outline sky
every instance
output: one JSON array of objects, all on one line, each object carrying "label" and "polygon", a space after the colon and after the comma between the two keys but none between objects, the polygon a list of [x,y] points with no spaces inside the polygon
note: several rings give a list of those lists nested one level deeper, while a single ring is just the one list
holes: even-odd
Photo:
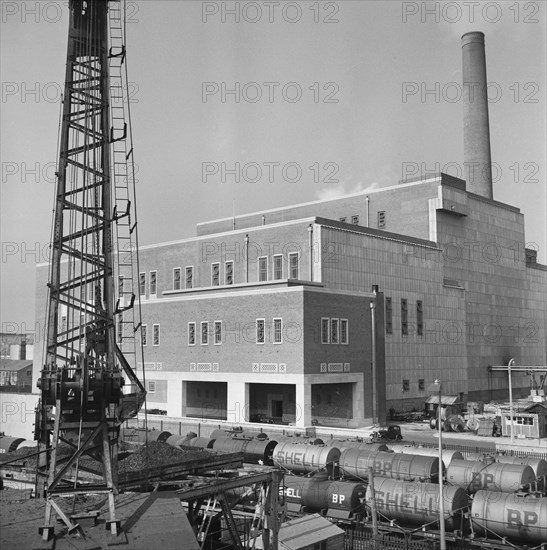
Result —
[{"label": "sky", "polygon": [[[485,32],[495,199],[520,208],[525,217],[526,242],[538,250],[538,261],[546,263],[546,9],[544,1],[446,1],[434,2],[350,0],[330,1],[213,2],[186,0],[127,0],[127,55],[137,178],[139,242],[147,244],[193,237],[198,222],[277,207],[397,184],[399,180],[441,170],[459,176],[463,168],[463,137],[461,87],[461,35],[472,30]],[[1,242],[1,332],[34,332],[35,264],[48,260],[61,96],[66,56],[68,9],[66,1],[1,1]]]}]

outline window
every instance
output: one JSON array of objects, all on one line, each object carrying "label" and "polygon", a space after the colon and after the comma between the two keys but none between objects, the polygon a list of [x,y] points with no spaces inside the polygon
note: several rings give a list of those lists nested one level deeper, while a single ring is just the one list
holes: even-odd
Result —
[{"label": "window", "polygon": [[179,268],[174,268],[173,273],[173,290],[180,290],[181,288],[181,269]]},{"label": "window", "polygon": [[145,324],[141,326],[141,340],[142,346],[146,346],[147,344],[147,325]]},{"label": "window", "polygon": [[259,257],[258,260],[258,280],[261,281],[267,281],[268,277],[267,276],[267,265],[268,261],[267,257]]},{"label": "window", "polygon": [[348,344],[349,342],[348,327],[348,320],[346,319],[341,319],[340,322],[340,343],[343,344]]},{"label": "window", "polygon": [[196,341],[196,326],[195,322],[189,322],[188,325],[188,345],[195,345]]},{"label": "window", "polygon": [[422,334],[423,336],[423,303],[420,299],[416,303],[417,325],[417,334],[421,336]]},{"label": "window", "polygon": [[123,276],[119,276],[118,283],[118,295],[120,298],[123,294],[124,290],[124,278]]},{"label": "window", "polygon": [[278,280],[282,279],[283,275],[283,259],[282,255],[276,255],[274,256],[273,257],[274,267],[274,271],[273,276],[274,280]]},{"label": "window", "polygon": [[418,389],[421,391],[425,391],[425,380],[423,379],[419,379],[418,384]]},{"label": "window", "polygon": [[193,288],[193,268],[192,266],[188,266],[187,268],[186,266],[186,276],[185,289],[189,289]]},{"label": "window", "polygon": [[147,392],[150,393],[155,393],[156,391],[156,382],[154,381],[147,381]]},{"label": "window", "polygon": [[331,319],[331,343],[334,344],[338,344],[339,342],[339,320],[337,319]]},{"label": "window", "polygon": [[392,319],[393,321],[392,308],[392,297],[385,297],[385,329],[387,334],[393,334],[393,326]]},{"label": "window", "polygon": [[403,391],[409,391],[410,387],[410,383],[408,379],[404,379],[403,382],[402,387]]},{"label": "window", "polygon": [[225,284],[228,285],[232,285],[233,283],[233,261],[227,261],[229,262],[225,262]]},{"label": "window", "polygon": [[340,222],[344,222],[344,224],[347,220],[347,218],[345,217],[340,217],[339,220]]},{"label": "window", "polygon": [[289,278],[292,279],[298,279],[299,277],[299,261],[298,252],[294,252],[289,254]]},{"label": "window", "polygon": [[386,224],[386,218],[385,211],[379,211],[378,210],[377,215],[378,228],[384,228]]},{"label": "window", "polygon": [[154,324],[153,327],[153,345],[155,346],[159,346],[160,344],[160,325],[158,324]]},{"label": "window", "polygon": [[208,343],[208,322],[201,322],[201,345],[207,345]]},{"label": "window", "polygon": [[213,263],[211,266],[211,285],[214,286],[219,286],[220,282],[220,264],[218,263]]},{"label": "window", "polygon": [[214,345],[218,345],[222,344],[222,322],[220,321],[215,321],[214,324]]},{"label": "window", "polygon": [[403,335],[408,335],[408,304],[407,299],[402,299],[401,302],[401,331]]},{"label": "window", "polygon": [[142,297],[146,294],[146,273],[140,273],[139,276],[139,292]]},{"label": "window", "polygon": [[282,343],[282,319],[280,318],[275,318],[273,319],[274,325],[274,343]]},{"label": "window", "polygon": [[357,215],[353,215],[352,218],[352,224],[357,225],[359,224],[359,216]]},{"label": "window", "polygon": [[157,293],[157,272],[155,271],[151,271],[150,274],[150,285],[149,294],[155,296]]},{"label": "window", "polygon": [[321,321],[321,343],[324,344],[329,344],[330,342],[330,320],[327,318],[322,318]]},{"label": "window", "polygon": [[265,323],[264,319],[257,319],[256,322],[256,340],[257,344],[264,344],[265,340]]}]

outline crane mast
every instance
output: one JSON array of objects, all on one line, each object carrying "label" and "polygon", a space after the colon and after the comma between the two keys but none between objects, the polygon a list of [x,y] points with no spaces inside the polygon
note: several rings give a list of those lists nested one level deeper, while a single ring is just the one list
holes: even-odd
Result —
[{"label": "crane mast", "polygon": [[[138,250],[135,198],[133,150],[131,138],[124,37],[124,6],[121,0],[69,0],[69,29],[51,251],[48,291],[45,362],[38,385],[41,395],[35,435],[47,457],[47,480],[43,487],[46,500],[45,524],[40,530],[45,541],[53,534],[52,512],[56,512],[70,529],[76,528],[59,504],[59,497],[81,493],[104,493],[108,495],[110,516],[107,525],[114,535],[119,531],[114,498],[117,493],[117,459],[119,427],[124,420],[136,415],[144,401],[145,390],[135,373],[139,360],[144,366],[139,331],[141,324],[138,285]],[[79,461],[84,456],[100,462],[103,482],[90,484],[79,480]],[[61,460],[57,451],[61,442],[69,446],[71,455]]]}]

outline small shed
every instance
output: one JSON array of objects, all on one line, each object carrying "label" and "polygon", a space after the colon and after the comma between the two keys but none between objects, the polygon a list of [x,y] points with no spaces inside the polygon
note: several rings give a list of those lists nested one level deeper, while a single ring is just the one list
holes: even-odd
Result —
[{"label": "small shed", "polygon": [[[523,412],[513,413],[513,430],[514,436],[538,439],[547,437],[547,404],[543,403],[535,403],[525,408]],[[509,412],[501,412],[502,435],[506,436],[511,436],[511,417]]]},{"label": "small shed", "polygon": [[[441,395],[442,418],[445,419],[452,415],[458,415],[462,414],[463,404],[458,396],[449,396]],[[439,400],[439,395],[433,395],[425,400],[425,413],[428,418],[435,418],[437,415],[437,411]]]},{"label": "small shed", "polygon": [[1,391],[18,392],[32,392],[32,360],[15,360],[2,358],[0,361],[0,385]]},{"label": "small shed", "polygon": [[[344,531],[319,514],[313,514],[283,523],[280,528],[278,536],[278,545],[280,550],[344,550]],[[262,538],[257,538],[255,548],[259,549],[263,549]]]}]

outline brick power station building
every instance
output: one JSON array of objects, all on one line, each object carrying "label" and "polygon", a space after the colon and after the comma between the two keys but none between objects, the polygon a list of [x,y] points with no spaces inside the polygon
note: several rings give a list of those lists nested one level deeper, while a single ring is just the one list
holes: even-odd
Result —
[{"label": "brick power station building", "polygon": [[[464,127],[466,166],[470,168],[465,181],[443,174],[330,200],[317,201],[198,224],[196,237],[140,248],[140,281],[148,406],[165,410],[169,416],[224,419],[238,422],[266,418],[298,425],[323,424],[353,427],[384,419],[388,408],[403,410],[423,407],[429,384],[440,377],[444,393],[473,401],[507,397],[507,374],[489,372],[490,365],[505,365],[513,357],[518,365],[545,365],[546,358],[547,267],[537,263],[534,251],[525,248],[524,218],[516,207],[493,200],[487,102],[465,98]],[[462,39],[465,82],[487,83],[483,33],[468,33]],[[37,319],[45,318],[47,266],[38,266]],[[529,382],[524,375],[513,375],[515,392],[525,393]],[[37,349],[35,380],[42,359]]]}]

